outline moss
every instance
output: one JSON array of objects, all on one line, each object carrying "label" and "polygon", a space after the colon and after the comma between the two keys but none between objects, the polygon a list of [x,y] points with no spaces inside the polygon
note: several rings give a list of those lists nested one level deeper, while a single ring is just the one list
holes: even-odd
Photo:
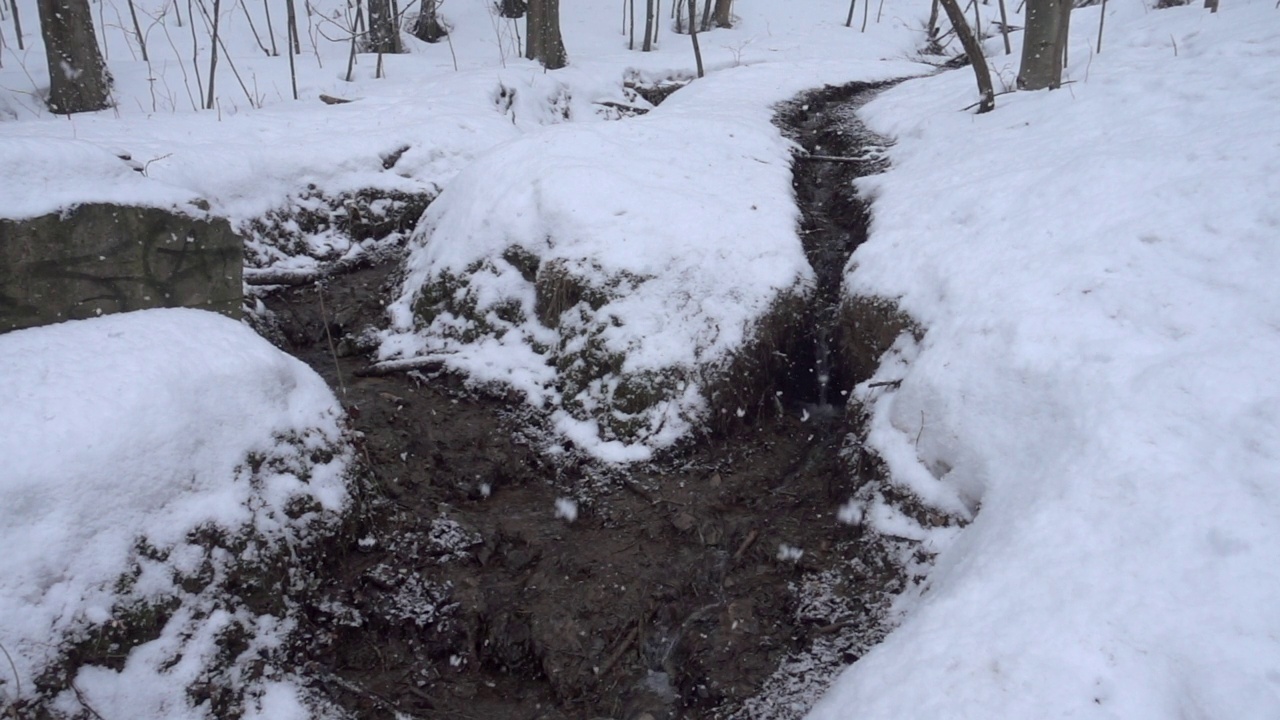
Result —
[{"label": "moss", "polygon": [[541,263],[540,258],[522,247],[511,245],[502,254],[503,259],[516,268],[527,282],[535,283]]},{"label": "moss", "polygon": [[768,309],[757,321],[747,341],[720,368],[710,368],[704,373],[711,428],[717,432],[725,432],[742,422],[751,421],[763,411],[772,410],[775,406],[773,399],[780,388],[785,393],[787,389],[778,379],[794,376],[797,359],[812,351],[812,339],[806,330],[809,302],[805,289],[798,286],[779,295]]},{"label": "moss", "polygon": [[[242,227],[243,234],[290,256],[311,254],[315,250],[308,244],[308,238],[325,233],[335,233],[356,243],[398,235],[408,237],[437,193],[433,191],[414,193],[369,188],[332,196],[311,187],[282,206],[250,221]],[[270,258],[250,255],[245,263],[251,267],[264,267],[270,263]],[[336,260],[337,256],[316,258],[322,260]]]},{"label": "moss", "polygon": [[918,341],[924,337],[923,329],[892,301],[884,298],[867,296],[856,296],[844,299],[840,308],[839,337],[839,359],[846,377],[850,379],[851,385],[871,377],[879,366],[881,358],[901,335],[910,332]]}]

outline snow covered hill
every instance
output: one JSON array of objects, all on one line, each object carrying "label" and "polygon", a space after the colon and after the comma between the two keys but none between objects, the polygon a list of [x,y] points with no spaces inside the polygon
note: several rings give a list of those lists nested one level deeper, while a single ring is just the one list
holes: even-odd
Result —
[{"label": "snow covered hill", "polygon": [[[8,661],[0,686],[6,703],[35,703],[43,685],[69,687],[47,707],[74,718],[86,703],[110,717],[207,717],[187,690],[199,681],[220,688],[234,707],[298,701],[300,690],[278,652],[297,622],[280,596],[292,580],[276,576],[273,565],[333,533],[348,502],[352,453],[342,432],[340,406],[321,378],[236,322],[210,312],[177,309],[143,311],[0,334],[0,548],[0,642]],[[257,606],[245,599],[256,587],[276,597],[276,606]],[[110,659],[127,640],[133,648],[126,658]]]},{"label": "snow covered hill", "polygon": [[1093,56],[1098,7],[1077,10],[1070,76],[1076,82],[1060,91],[1001,96],[996,112],[976,117],[956,112],[973,94],[962,72],[909,83],[886,93],[863,111],[873,128],[899,139],[890,170],[861,187],[875,197],[873,231],[846,278],[849,292],[894,298],[928,329],[921,344],[903,343],[876,379],[903,380],[897,391],[865,389],[861,398],[874,408],[871,440],[898,482],[973,520],[941,553],[928,583],[898,605],[903,623],[881,646],[848,670],[811,718],[1268,718],[1280,715],[1280,565],[1280,382],[1274,369],[1280,361],[1280,173],[1280,85],[1280,13],[1268,3],[1246,3],[1211,14],[1196,6],[1157,11],[1118,2],[1110,5],[1102,54]]}]

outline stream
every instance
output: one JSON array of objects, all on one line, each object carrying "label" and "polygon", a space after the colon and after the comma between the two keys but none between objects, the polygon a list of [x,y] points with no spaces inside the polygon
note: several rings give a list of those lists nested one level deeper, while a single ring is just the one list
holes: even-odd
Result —
[{"label": "stream", "polygon": [[[324,375],[349,410],[369,471],[347,540],[324,557],[326,584],[315,597],[301,598],[309,623],[304,644],[292,650],[320,693],[361,717],[667,720],[678,718],[795,718],[803,714],[833,677],[883,636],[887,606],[906,585],[899,543],[835,521],[836,510],[864,483],[875,481],[875,465],[847,446],[854,429],[842,410],[855,381],[840,358],[840,284],[849,255],[865,239],[868,210],[851,189],[854,177],[882,171],[884,142],[863,129],[853,111],[882,87],[857,84],[809,92],[780,107],[776,122],[811,154],[852,160],[796,159],[794,186],[803,214],[803,245],[817,276],[817,288],[802,323],[813,331],[775,383],[803,398],[803,407],[763,414],[729,433],[711,436],[654,463],[617,470],[580,461],[558,462],[540,455],[512,398],[478,395],[449,374],[357,377],[367,358],[330,349],[384,321],[384,307],[394,288],[396,259],[331,278],[322,284],[283,289],[264,299],[275,320],[276,342]],[[580,498],[574,522],[555,518],[556,500],[571,495]]]}]

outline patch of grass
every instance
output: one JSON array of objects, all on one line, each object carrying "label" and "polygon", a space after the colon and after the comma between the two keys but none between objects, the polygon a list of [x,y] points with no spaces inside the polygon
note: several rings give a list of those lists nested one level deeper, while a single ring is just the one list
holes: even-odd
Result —
[{"label": "patch of grass", "polygon": [[872,376],[879,365],[881,359],[901,334],[910,333],[918,341],[924,337],[924,329],[889,299],[867,296],[856,296],[844,299],[839,310],[838,357],[845,377],[849,379],[851,386]]}]

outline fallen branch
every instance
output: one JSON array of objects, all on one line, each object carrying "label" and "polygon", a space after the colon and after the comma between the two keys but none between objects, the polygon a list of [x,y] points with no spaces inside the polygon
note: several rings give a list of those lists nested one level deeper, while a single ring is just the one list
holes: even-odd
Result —
[{"label": "fallen branch", "polygon": [[597,674],[604,677],[613,668],[626,652],[638,638],[639,631],[639,627],[633,627],[623,641],[600,668]]},{"label": "fallen branch", "polygon": [[868,158],[834,156],[807,154],[798,154],[794,157],[798,159],[815,161],[845,163],[860,163],[867,162]]},{"label": "fallen branch", "polygon": [[599,101],[594,104],[618,110],[624,112],[634,113],[636,115],[642,115],[648,113],[650,109],[612,101]]},{"label": "fallen branch", "polygon": [[344,104],[354,102],[351,99],[341,98],[322,93],[321,93],[318,98],[326,104],[331,105]]},{"label": "fallen branch", "polygon": [[756,540],[759,536],[759,530],[752,529],[748,534],[738,548],[733,557],[735,561],[739,560]]},{"label": "fallen branch", "polygon": [[310,284],[328,277],[331,273],[327,268],[297,269],[256,269],[246,268],[243,272],[243,283],[248,286],[297,286]]},{"label": "fallen branch", "polygon": [[343,258],[329,264],[310,268],[291,269],[287,268],[247,268],[243,271],[242,282],[248,286],[299,286],[311,284],[319,281],[372,266],[379,261],[377,253],[361,253],[352,257]]},{"label": "fallen branch", "polygon": [[353,374],[358,377],[375,377],[421,369],[438,370],[442,369],[444,365],[444,360],[442,356],[436,355],[386,361],[370,365],[364,368],[357,369]]}]

